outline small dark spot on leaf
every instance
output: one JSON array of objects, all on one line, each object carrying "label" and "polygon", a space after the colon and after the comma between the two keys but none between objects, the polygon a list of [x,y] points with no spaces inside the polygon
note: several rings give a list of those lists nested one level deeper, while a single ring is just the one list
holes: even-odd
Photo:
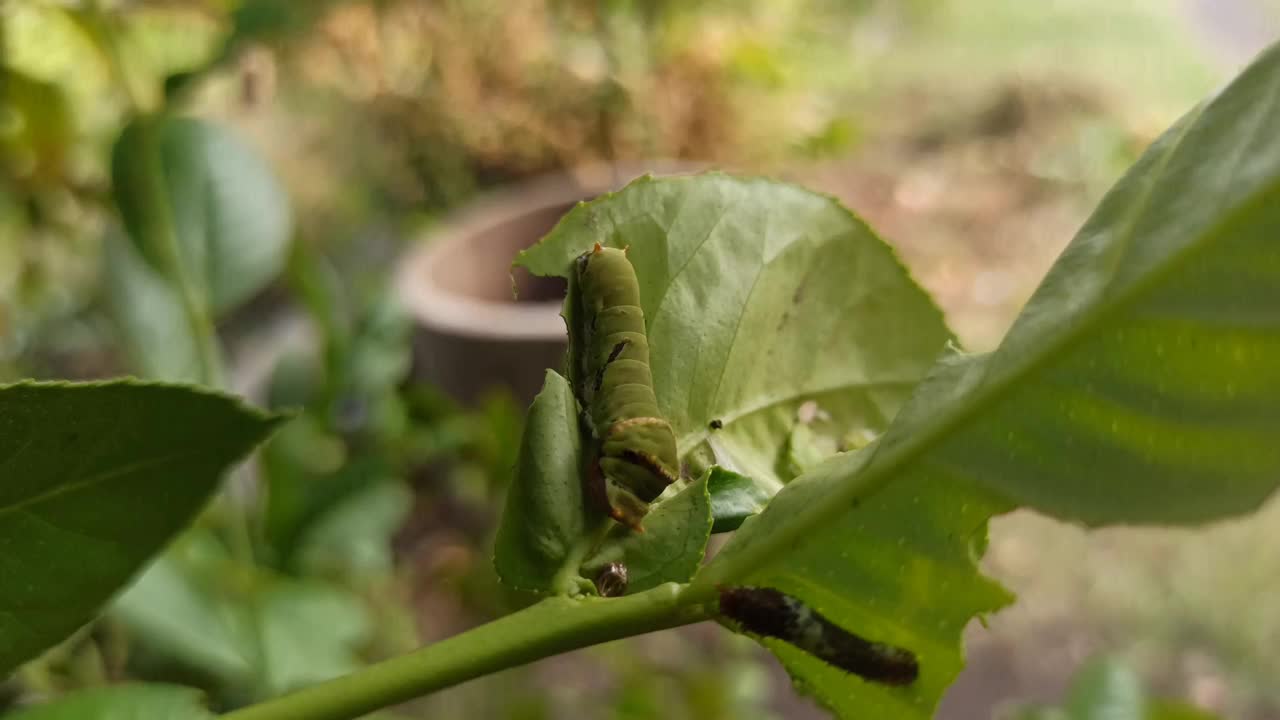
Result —
[{"label": "small dark spot on leaf", "polygon": [[708,425],[709,429],[714,430],[718,430],[723,428],[723,424],[722,420],[718,419],[712,419]]}]

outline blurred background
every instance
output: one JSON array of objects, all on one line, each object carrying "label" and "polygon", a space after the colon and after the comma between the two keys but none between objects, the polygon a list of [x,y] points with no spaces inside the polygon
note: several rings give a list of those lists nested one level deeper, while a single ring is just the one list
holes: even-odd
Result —
[{"label": "blurred background", "polygon": [[[559,288],[517,276],[514,302],[506,267],[515,251],[537,240],[573,202],[617,187],[638,174],[712,167],[784,177],[839,197],[893,244],[971,350],[991,349],[1100,195],[1158,133],[1280,35],[1280,0],[740,0],[311,0],[4,1],[0,6],[0,380],[131,375],[192,380],[166,330],[173,308],[122,237],[115,207],[123,191],[117,138],[140,112],[199,120],[164,146],[171,177],[186,157],[204,157],[205,174],[186,178],[215,257],[248,236],[276,249],[211,293],[227,386],[267,404],[306,409],[263,450],[261,460],[113,606],[107,617],[0,686],[0,707],[128,678],[175,680],[206,688],[215,707],[231,708],[458,632],[529,602],[498,587],[489,549],[529,398],[560,351]],[[1157,696],[1181,699],[1231,718],[1280,719],[1280,503],[1255,516],[1196,532],[1117,529],[1088,533],[1022,512],[996,520],[985,566],[1021,599],[968,637],[969,666],[942,704],[942,718],[1013,717],[1029,705],[1059,702],[1079,666],[1105,655]],[[385,714],[385,718],[823,718],[754,643],[698,626],[604,646],[483,679]],[[239,218],[216,189],[227,180],[256,205]]]}]

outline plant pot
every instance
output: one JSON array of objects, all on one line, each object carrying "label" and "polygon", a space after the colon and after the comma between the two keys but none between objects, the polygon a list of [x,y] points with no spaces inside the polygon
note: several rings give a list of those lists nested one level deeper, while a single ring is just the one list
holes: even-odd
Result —
[{"label": "plant pot", "polygon": [[465,404],[473,404],[487,389],[505,386],[520,402],[528,404],[541,387],[546,367],[561,370],[568,337],[560,312],[565,290],[563,279],[534,277],[524,270],[510,267],[516,253],[536,243],[578,202],[617,189],[644,173],[663,174],[693,170],[689,165],[658,163],[649,165],[598,166],[536,179],[494,194],[468,206],[431,231],[407,255],[396,278],[397,296],[415,322],[414,376],[433,383]]}]

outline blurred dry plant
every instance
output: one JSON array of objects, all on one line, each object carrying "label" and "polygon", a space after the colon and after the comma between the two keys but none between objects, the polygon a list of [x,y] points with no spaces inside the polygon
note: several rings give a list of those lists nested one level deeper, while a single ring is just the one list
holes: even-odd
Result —
[{"label": "blurred dry plant", "polygon": [[641,159],[692,159],[751,166],[778,160],[808,145],[812,136],[828,133],[835,113],[818,109],[817,90],[804,58],[817,44],[829,48],[850,43],[860,2],[834,9],[830,3],[799,0],[780,3],[646,3],[527,0],[505,3],[470,0],[432,3],[395,0],[344,3],[331,9],[305,41],[281,58],[286,73],[309,90],[333,91],[367,121],[379,173],[391,200],[411,206],[448,207],[484,185],[582,164]]}]

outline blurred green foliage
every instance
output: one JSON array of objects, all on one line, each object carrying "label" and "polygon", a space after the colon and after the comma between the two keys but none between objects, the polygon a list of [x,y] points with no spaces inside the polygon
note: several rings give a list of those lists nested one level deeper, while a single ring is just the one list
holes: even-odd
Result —
[{"label": "blurred green foliage", "polygon": [[[407,326],[382,289],[384,270],[409,229],[505,181],[590,163],[673,158],[755,167],[831,157],[914,132],[913,146],[943,141],[970,155],[990,155],[983,139],[1011,118],[1030,130],[1007,144],[1032,147],[1025,167],[1039,179],[1100,189],[1134,156],[1142,138],[1076,96],[1054,96],[1041,77],[1104,77],[1150,114],[1168,113],[1213,86],[1213,73],[1189,46],[1189,29],[1156,0],[1119,6],[1098,0],[1070,3],[789,0],[624,1],[202,0],[197,2],[8,0],[0,12],[0,377],[139,373],[177,348],[170,336],[130,339],[105,319],[107,306],[177,308],[138,296],[166,291],[133,256],[114,222],[110,151],[135,109],[199,115],[216,134],[231,126],[281,177],[298,226],[284,282],[273,267],[223,306],[223,326],[256,321],[262,297],[303,305],[320,350],[285,354],[268,383],[271,405],[302,410],[263,454],[258,495],[218,508],[124,598],[115,615],[24,671],[16,693],[28,698],[130,677],[179,679],[207,688],[221,705],[233,705],[410,647],[501,611],[514,601],[498,592],[486,554],[520,432],[520,410],[499,393],[477,408],[459,408],[437,389],[408,380]],[[1153,540],[1122,579],[1087,589],[1045,587],[1079,599],[1112,637],[1140,628],[1143,639],[1131,652],[1140,668],[1177,677],[1176,657],[1200,652],[1258,712],[1276,707],[1274,621],[1258,598],[1271,590],[1243,579],[1268,576],[1274,507],[1253,521],[1219,529],[1197,543]],[[518,671],[426,702],[439,716],[552,717],[588,702],[600,717],[763,717],[767,679],[745,652],[676,642],[656,659],[631,642],[600,648],[572,673],[603,663],[615,676],[552,694],[536,671]],[[956,128],[955,96],[989,93],[1010,66],[1023,72],[974,128]],[[1075,560],[1089,552],[1116,563],[1116,552],[1032,527],[1037,548]],[[1069,115],[1085,107],[1065,143],[1039,142],[1037,117]],[[250,536],[238,538],[225,514],[247,511]],[[1258,567],[1246,573],[1221,562],[1222,548]],[[1160,571],[1161,562],[1190,569],[1177,578]],[[150,314],[133,327],[164,327]]]},{"label": "blurred green foliage", "polygon": [[1098,657],[1081,666],[1073,680],[1061,707],[1030,707],[1019,710],[1016,720],[1216,720],[1217,716],[1184,703],[1150,698],[1139,676],[1130,666],[1114,658]]}]

